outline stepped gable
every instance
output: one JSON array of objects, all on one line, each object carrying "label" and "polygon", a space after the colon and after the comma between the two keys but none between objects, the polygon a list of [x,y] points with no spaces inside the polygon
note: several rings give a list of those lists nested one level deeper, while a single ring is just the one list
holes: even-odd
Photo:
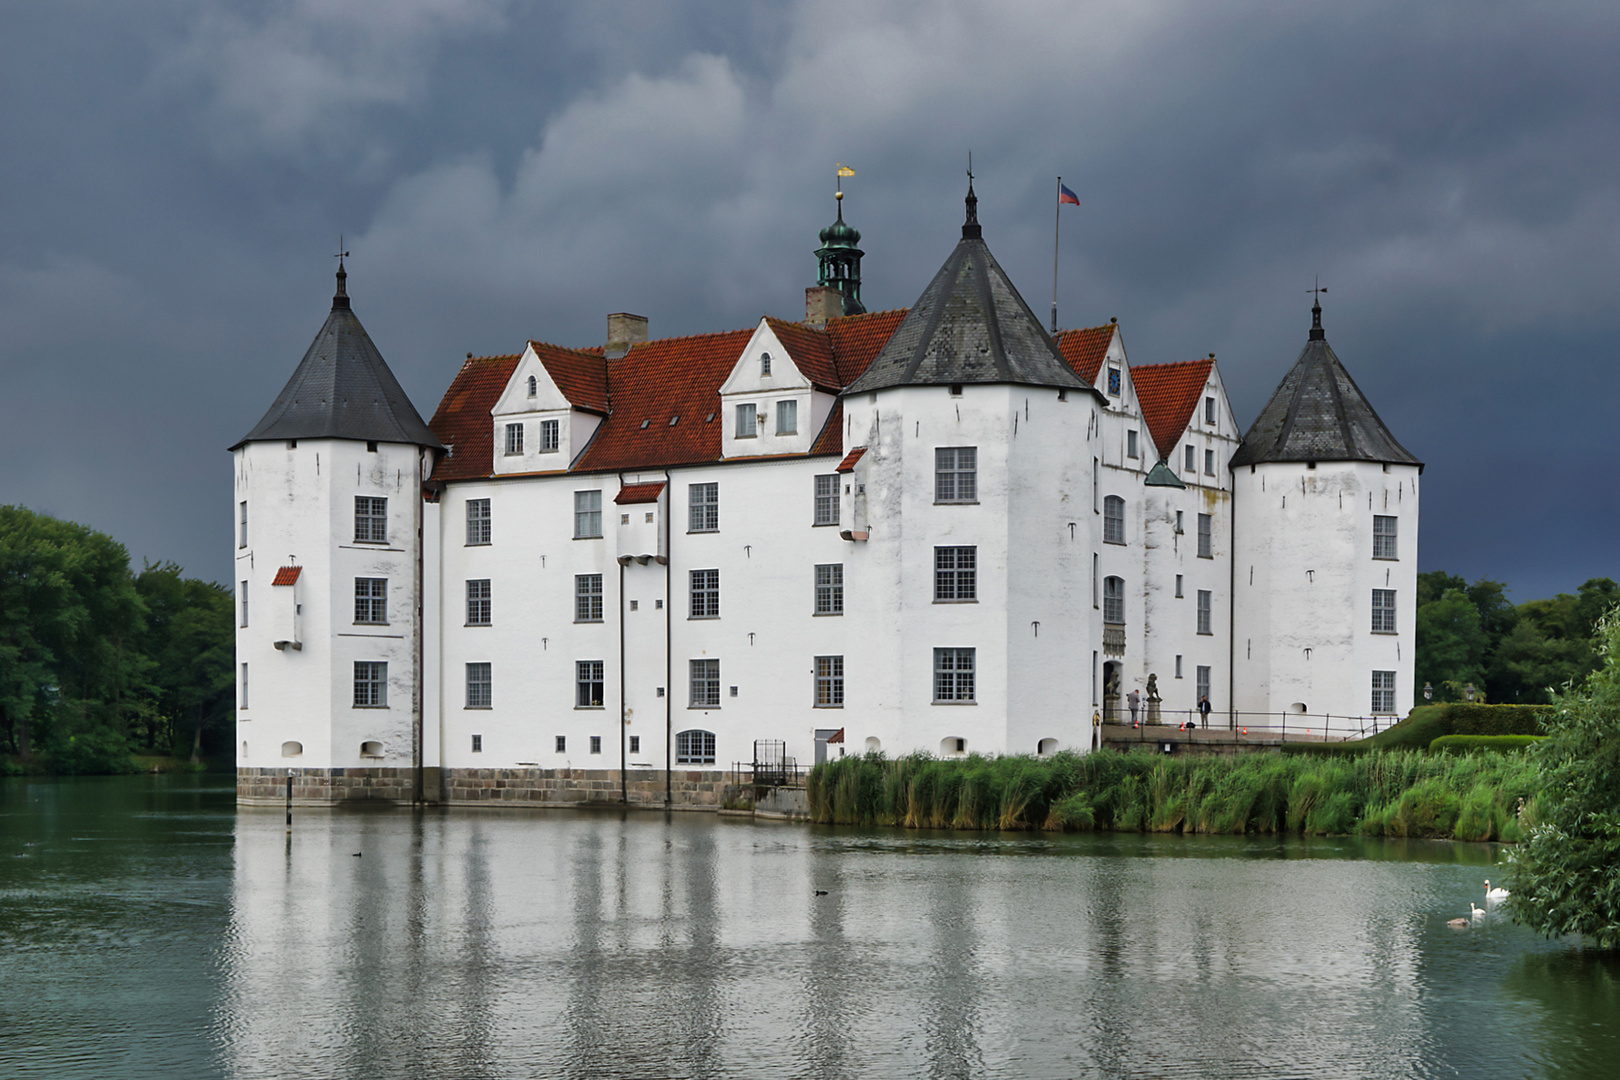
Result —
[{"label": "stepped gable", "polygon": [[531,340],[529,344],[559,390],[574,407],[604,415],[608,412],[608,396],[606,363],[601,346],[583,350],[576,350]]},{"label": "stepped gable", "polygon": [[984,243],[976,215],[977,200],[970,183],[962,238],[865,372],[847,390],[854,394],[898,386],[969,384],[1011,384],[1073,389],[1092,389],[1067,363]]},{"label": "stepped gable", "polygon": [[233,451],[251,441],[327,438],[399,443],[442,449],[441,441],[423,421],[355,315],[346,292],[346,273],[340,260],[332,311],[288,382],[256,426],[229,449]]},{"label": "stepped gable", "polygon": [[1054,339],[1061,355],[1074,371],[1088,383],[1095,385],[1103,362],[1117,330],[1117,324],[1108,324],[1101,326],[1060,331]]},{"label": "stepped gable", "polygon": [[430,423],[432,429],[451,453],[438,459],[431,477],[435,481],[483,478],[491,475],[493,455],[493,425],[491,413],[517,366],[521,356],[513,354],[467,359],[443,397]]},{"label": "stepped gable", "polygon": [[1234,467],[1271,462],[1319,462],[1364,461],[1422,466],[1421,462],[1395,440],[1326,341],[1320,323],[1320,305],[1313,307],[1313,326],[1306,346],[1246,434],[1230,465]]},{"label": "stepped gable", "polygon": [[1161,459],[1168,459],[1190,422],[1215,363],[1212,357],[1203,360],[1131,367],[1131,375],[1137,398],[1152,439]]}]

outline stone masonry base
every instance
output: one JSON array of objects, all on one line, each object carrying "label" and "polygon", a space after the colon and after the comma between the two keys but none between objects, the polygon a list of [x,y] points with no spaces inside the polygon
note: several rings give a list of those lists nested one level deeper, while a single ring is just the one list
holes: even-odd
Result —
[{"label": "stone masonry base", "polygon": [[[666,775],[663,771],[631,770],[622,793],[620,770],[515,768],[446,769],[424,768],[425,801],[450,805],[539,806],[623,805],[620,794],[627,795],[628,805],[662,809],[666,802]],[[302,805],[371,801],[410,803],[413,792],[413,769],[380,766],[376,768],[297,769],[293,790],[293,802]],[[724,771],[678,770],[669,775],[667,791],[672,806],[687,809],[719,810],[727,783]],[[237,802],[248,804],[279,804],[285,801],[288,769],[237,768]]]}]

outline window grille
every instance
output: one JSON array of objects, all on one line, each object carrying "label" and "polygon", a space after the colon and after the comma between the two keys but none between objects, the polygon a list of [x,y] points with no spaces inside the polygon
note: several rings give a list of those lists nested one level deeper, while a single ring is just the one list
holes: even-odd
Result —
[{"label": "window grille", "polygon": [[1372,676],[1371,711],[1376,714],[1392,714],[1396,712],[1395,697],[1395,672],[1374,670]]},{"label": "window grille", "polygon": [[359,624],[387,624],[386,608],[387,579],[377,578],[356,578],[354,598],[354,623]]},{"label": "window grille", "polygon": [[676,763],[681,764],[713,764],[715,760],[715,737],[712,732],[701,730],[689,730],[676,733]]},{"label": "window grille", "polygon": [[972,546],[935,547],[935,601],[976,601],[976,547]]},{"label": "window grille", "polygon": [[491,625],[491,587],[489,578],[466,581],[466,621],[469,626]]},{"label": "window grille", "polygon": [[835,707],[842,707],[844,702],[843,665],[843,656],[819,656],[815,658],[815,706],[824,708]]},{"label": "window grille", "polygon": [[466,543],[470,546],[485,545],[490,544],[491,534],[491,518],[490,499],[469,499],[466,505],[467,527]]},{"label": "window grille", "polygon": [[1197,514],[1197,556],[1203,558],[1213,558],[1212,515],[1206,514]]},{"label": "window grille", "polygon": [[603,706],[604,698],[604,662],[599,660],[582,660],[576,662],[576,682],[577,686],[576,708],[598,708]]},{"label": "window grille", "polygon": [[934,648],[934,702],[971,702],[975,700],[976,649],[971,648]]},{"label": "window grille", "polygon": [[1124,498],[1111,494],[1104,499],[1104,543],[1125,544]]},{"label": "window grille", "polygon": [[387,543],[387,499],[382,497],[355,496],[355,541],[367,543]]},{"label": "window grille", "polygon": [[575,622],[601,622],[603,618],[603,575],[599,574],[575,575],[576,589],[576,601]]},{"label": "window grille", "polygon": [[1123,625],[1125,621],[1124,610],[1124,580],[1114,575],[1104,578],[1103,609],[1103,621],[1108,624]]},{"label": "window grille", "polygon": [[1212,590],[1197,590],[1197,634],[1212,634]]},{"label": "window grille", "polygon": [[1396,616],[1396,591],[1392,589],[1372,589],[1372,633],[1397,633]]},{"label": "window grille", "polygon": [[719,665],[718,659],[694,659],[689,661],[690,683],[690,708],[710,708],[719,707],[721,699]]},{"label": "window grille", "polygon": [[374,661],[355,661],[354,666],[354,686],[353,703],[355,707],[386,707],[387,663]]},{"label": "window grille", "polygon": [[815,475],[814,482],[814,525],[837,525],[839,521],[839,488],[840,478],[838,474]]},{"label": "window grille", "polygon": [[506,455],[521,455],[523,451],[523,425],[519,423],[512,423],[505,426],[505,436],[506,442],[505,451]]},{"label": "window grille", "polygon": [[690,618],[697,619],[720,617],[719,569],[690,570]]},{"label": "window grille", "polygon": [[1395,516],[1375,515],[1373,521],[1373,558],[1393,560],[1398,558],[1398,549],[1397,536],[1398,520]]},{"label": "window grille", "polygon": [[757,411],[756,404],[737,404],[735,411],[736,422],[735,437],[739,439],[748,438],[753,438],[757,436]]},{"label": "window grille", "polygon": [[689,532],[710,532],[718,530],[718,483],[689,484]]},{"label": "window grille", "polygon": [[487,662],[472,662],[466,664],[466,708],[490,708],[492,703],[491,682],[491,664]]},{"label": "window grille", "polygon": [[843,564],[816,564],[815,569],[815,615],[843,615]]},{"label": "window grille", "polygon": [[797,434],[797,400],[778,400],[776,410],[776,432],[777,436]]},{"label": "window grille", "polygon": [[976,470],[976,447],[936,447],[936,503],[969,503],[977,501]]},{"label": "window grille", "polygon": [[560,445],[560,428],[559,421],[554,419],[542,420],[539,425],[540,437],[539,452],[556,452]]},{"label": "window grille", "polygon": [[598,538],[602,536],[602,499],[600,490],[575,491],[575,538]]}]

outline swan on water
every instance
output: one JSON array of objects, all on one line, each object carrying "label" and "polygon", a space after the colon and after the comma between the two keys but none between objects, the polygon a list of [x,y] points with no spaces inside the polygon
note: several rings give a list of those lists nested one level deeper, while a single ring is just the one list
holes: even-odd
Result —
[{"label": "swan on water", "polygon": [[1487,914],[1487,909],[1479,908],[1470,901],[1471,919],[1475,921],[1481,921]]},{"label": "swan on water", "polygon": [[1458,917],[1447,921],[1447,927],[1455,929],[1467,929],[1471,925],[1468,919]]},{"label": "swan on water", "polygon": [[1492,888],[1489,879],[1485,879],[1485,884],[1487,907],[1500,903],[1508,899],[1510,895],[1509,890],[1500,887]]}]

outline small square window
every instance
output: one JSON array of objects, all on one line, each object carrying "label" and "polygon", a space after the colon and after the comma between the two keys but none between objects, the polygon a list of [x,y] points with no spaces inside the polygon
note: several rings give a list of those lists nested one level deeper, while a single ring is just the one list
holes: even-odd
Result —
[{"label": "small square window", "polygon": [[638,610],[638,600],[632,599],[629,602],[629,608],[632,612]]}]

